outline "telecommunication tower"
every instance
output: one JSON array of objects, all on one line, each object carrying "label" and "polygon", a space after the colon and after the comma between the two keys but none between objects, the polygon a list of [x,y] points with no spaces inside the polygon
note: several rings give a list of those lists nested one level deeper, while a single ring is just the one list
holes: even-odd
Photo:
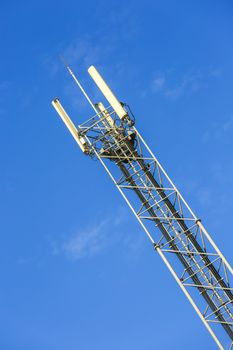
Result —
[{"label": "telecommunication tower", "polygon": [[69,72],[94,110],[95,115],[76,127],[57,98],[52,101],[53,106],[69,130],[84,154],[98,160],[104,168],[132,211],[151,242],[155,250],[160,256],[182,291],[191,304],[215,342],[218,348],[222,350],[233,350],[233,292],[232,283],[233,269],[212,239],[200,220],[193,212],[167,174],[135,126],[135,120],[128,105],[120,102],[118,100],[95,67],[91,66],[87,71],[110,105],[106,108],[102,102],[94,104],[68,65],[66,65]]}]

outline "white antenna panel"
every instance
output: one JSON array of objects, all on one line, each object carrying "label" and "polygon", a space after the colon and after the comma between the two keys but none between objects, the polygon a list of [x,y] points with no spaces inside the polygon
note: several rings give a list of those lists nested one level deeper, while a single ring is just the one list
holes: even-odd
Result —
[{"label": "white antenna panel", "polygon": [[95,67],[93,65],[89,67],[88,72],[94,81],[105,97],[113,108],[120,119],[122,119],[127,116],[127,113],[112,91],[111,90],[102,77]]}]

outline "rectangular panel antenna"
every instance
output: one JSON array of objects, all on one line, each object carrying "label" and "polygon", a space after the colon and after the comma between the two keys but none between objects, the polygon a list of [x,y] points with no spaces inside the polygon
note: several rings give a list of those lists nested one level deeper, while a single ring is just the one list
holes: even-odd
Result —
[{"label": "rectangular panel antenna", "polygon": [[113,108],[120,119],[122,119],[127,116],[127,113],[112,91],[111,90],[102,77],[95,67],[93,65],[89,67],[88,72],[94,81],[105,97]]},{"label": "rectangular panel antenna", "polygon": [[52,101],[52,104],[55,109],[67,127],[77,143],[78,143],[79,146],[84,153],[88,153],[87,150],[86,142],[84,138],[79,136],[78,134],[78,130],[77,129],[71,120],[62,106],[59,100],[57,98]]}]

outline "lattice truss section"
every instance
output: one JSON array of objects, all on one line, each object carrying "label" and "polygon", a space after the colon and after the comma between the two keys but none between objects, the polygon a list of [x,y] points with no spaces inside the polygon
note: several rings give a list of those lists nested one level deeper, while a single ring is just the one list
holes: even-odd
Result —
[{"label": "lattice truss section", "polygon": [[135,127],[132,116],[121,120],[109,106],[84,123],[79,126],[79,135],[85,138],[89,145],[89,156],[99,159],[132,210],[159,254],[162,258],[209,331],[220,349],[233,349],[233,305],[232,270],[230,266],[203,226],[200,219],[196,217],[170,179]]}]

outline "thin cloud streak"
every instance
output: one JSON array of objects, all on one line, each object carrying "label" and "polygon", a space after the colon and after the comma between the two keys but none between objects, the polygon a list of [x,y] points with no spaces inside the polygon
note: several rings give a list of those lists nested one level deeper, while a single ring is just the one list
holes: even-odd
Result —
[{"label": "thin cloud streak", "polygon": [[120,244],[122,255],[126,254],[129,259],[136,259],[141,255],[144,250],[144,245],[146,237],[144,237],[143,232],[137,232],[137,228],[133,233],[128,232],[128,225],[126,224],[132,217],[128,218],[129,212],[123,208],[117,210],[116,214],[95,222],[91,224],[60,240],[50,242],[52,249],[52,255],[64,255],[68,260],[77,261],[84,259],[89,259],[104,254],[111,246]]},{"label": "thin cloud streak", "polygon": [[69,236],[67,236],[60,241],[52,242],[53,255],[65,255],[69,259],[75,261],[80,260],[86,258],[91,258],[94,256],[104,253],[105,250],[122,237],[122,228],[120,231],[120,227],[126,219],[125,211],[118,209],[115,215],[110,215],[93,223],[92,224],[77,230],[76,232]]},{"label": "thin cloud streak", "polygon": [[233,116],[228,117],[230,118],[223,120],[225,121],[216,121],[209,125],[208,130],[207,130],[203,133],[202,140],[203,143],[208,143],[209,141],[213,142],[213,140],[221,141],[222,142],[226,142],[230,141],[231,143],[232,136],[231,132],[233,128]]},{"label": "thin cloud streak", "polygon": [[185,95],[195,93],[199,91],[205,84],[209,79],[216,79],[221,77],[221,71],[216,69],[212,69],[207,71],[197,70],[191,70],[185,73],[180,77],[176,77],[176,72],[172,69],[165,72],[159,72],[155,73],[153,78],[150,84],[150,92],[153,94],[158,94],[162,95],[171,100],[175,100]]},{"label": "thin cloud streak", "polygon": [[104,220],[98,224],[88,229],[85,229],[72,236],[66,241],[63,243],[61,248],[63,252],[67,256],[73,260],[77,260],[82,259],[87,257],[91,257],[100,253],[106,247],[107,241],[105,233],[108,220]]}]

